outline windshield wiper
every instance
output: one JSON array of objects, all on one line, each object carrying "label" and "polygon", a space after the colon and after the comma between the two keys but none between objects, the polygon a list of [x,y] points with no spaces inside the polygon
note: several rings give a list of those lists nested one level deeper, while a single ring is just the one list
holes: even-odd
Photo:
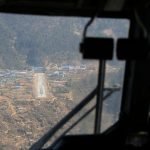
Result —
[{"label": "windshield wiper", "polygon": [[[45,149],[46,150],[50,150],[54,148],[55,150],[54,146],[55,147],[57,144],[64,136],[65,135],[73,128],[81,121],[93,111],[96,107],[96,105],[94,105],[94,106],[90,108],[87,112],[84,113],[86,114],[84,114],[76,121],[67,129],[53,142],[51,146]],[[115,92],[119,90],[117,89],[113,89],[115,90],[108,91],[110,92],[106,94],[103,98],[103,100],[105,100],[109,97]],[[113,88],[109,88],[109,90],[111,89]]]},{"label": "windshield wiper", "polygon": [[[81,103],[80,103],[70,112],[61,120],[51,129],[46,133],[35,143],[31,146],[29,150],[41,150],[41,149],[44,145],[58,130],[66,123],[76,114],[87,104],[94,98],[97,93],[97,88],[95,88],[86,98],[81,101]],[[117,91],[121,89],[119,88],[109,88],[107,89],[106,90],[106,91],[110,91],[103,97],[103,100],[107,99],[114,91]]]}]

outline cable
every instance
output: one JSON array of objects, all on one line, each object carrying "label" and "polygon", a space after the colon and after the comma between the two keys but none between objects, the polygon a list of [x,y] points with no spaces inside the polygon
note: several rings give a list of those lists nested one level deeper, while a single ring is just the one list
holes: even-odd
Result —
[{"label": "cable", "polygon": [[134,11],[134,15],[137,22],[139,26],[142,30],[144,35],[144,38],[147,38],[148,37],[148,33],[147,29],[141,19],[136,9]]},{"label": "cable", "polygon": [[94,14],[89,20],[86,24],[84,28],[83,33],[82,42],[83,42],[86,36],[88,28],[93,22],[97,16],[98,16],[100,7],[99,8],[100,2],[98,2],[97,7],[97,8]]},{"label": "cable", "polygon": [[96,15],[94,15],[94,16],[90,18],[90,19],[85,26],[83,32],[83,36],[82,40],[83,42],[85,38],[87,33],[88,27],[92,24],[96,17]]}]

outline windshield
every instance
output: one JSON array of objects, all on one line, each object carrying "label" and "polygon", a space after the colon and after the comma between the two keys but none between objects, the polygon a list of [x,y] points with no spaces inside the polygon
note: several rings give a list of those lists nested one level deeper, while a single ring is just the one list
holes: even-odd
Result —
[{"label": "windshield", "polygon": [[[1,14],[0,19],[0,98],[0,149],[27,149],[42,135],[50,128],[51,128],[63,117],[69,112],[89,93],[97,86],[98,65],[98,61],[90,60],[83,60],[82,56],[79,52],[79,44],[81,40],[84,27],[88,20],[88,18],[58,17],[29,16],[23,15],[19,15]],[[128,35],[129,22],[127,20],[97,19],[88,30],[88,36],[111,37],[115,39],[119,37],[127,37]],[[108,100],[104,102],[102,126],[103,130],[107,128],[117,120],[120,106],[121,96],[121,91],[116,94],[112,95]],[[122,87],[123,76],[124,72],[124,62],[119,62],[116,60],[106,63],[106,76],[105,87],[111,87],[115,85]],[[89,117],[70,132],[69,134],[93,133],[94,123],[94,112]],[[95,104],[94,100],[86,109]]]}]

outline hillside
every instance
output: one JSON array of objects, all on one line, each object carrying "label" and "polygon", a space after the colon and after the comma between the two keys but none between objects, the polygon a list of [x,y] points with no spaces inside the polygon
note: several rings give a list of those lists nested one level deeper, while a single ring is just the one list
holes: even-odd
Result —
[{"label": "hillside", "polygon": [[[0,32],[2,36],[0,36],[0,68],[11,69],[21,69],[25,68],[29,66],[44,66],[51,62],[60,64],[65,63],[76,63],[80,60],[80,56],[78,48],[82,35],[81,36],[84,26],[88,19],[86,18],[78,19],[80,18],[46,17],[18,15],[12,15],[0,14]],[[90,29],[89,34],[95,36],[95,35],[100,36],[113,36],[118,37],[123,36],[127,36],[127,32],[126,32],[128,25],[125,21],[121,21],[109,20],[109,24],[107,19],[103,20],[99,20],[95,21]],[[121,26],[121,29],[118,28]]]}]

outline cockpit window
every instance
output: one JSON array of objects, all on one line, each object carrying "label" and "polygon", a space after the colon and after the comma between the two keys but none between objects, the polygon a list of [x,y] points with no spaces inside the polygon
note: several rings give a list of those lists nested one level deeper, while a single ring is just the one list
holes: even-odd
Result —
[{"label": "cockpit window", "polygon": [[[57,17],[31,16],[20,15],[0,14],[0,95],[0,122],[0,149],[27,149],[42,135],[49,129],[53,127],[57,122],[69,112],[89,93],[97,86],[98,65],[98,61],[94,60],[83,60],[82,56],[79,52],[79,44],[82,38],[82,32],[86,23],[89,18]],[[113,37],[115,40],[119,37],[127,37],[128,35],[129,24],[127,20],[97,19],[89,29],[88,34],[90,36],[98,36]],[[121,98],[121,91],[111,96],[104,102],[103,113],[102,128],[105,129],[116,120],[118,116]],[[122,90],[122,85],[124,70],[124,62],[118,62],[115,58],[114,61],[107,62],[106,67],[106,76],[105,87],[119,86]],[[89,118],[87,117],[85,123],[84,121],[71,131],[69,134],[93,133],[95,115],[93,111]],[[95,105],[95,101],[93,101],[77,116],[80,116],[93,105]],[[68,123],[72,123],[74,119]],[[65,129],[68,126],[64,126]]]}]

